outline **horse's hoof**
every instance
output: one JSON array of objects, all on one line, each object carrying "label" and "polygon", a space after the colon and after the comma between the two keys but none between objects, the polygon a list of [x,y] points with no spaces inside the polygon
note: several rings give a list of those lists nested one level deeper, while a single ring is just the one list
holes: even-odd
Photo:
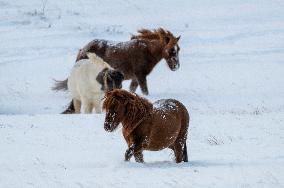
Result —
[{"label": "horse's hoof", "polygon": [[147,91],[143,92],[142,93],[142,94],[147,96],[148,94],[149,96],[149,92]]},{"label": "horse's hoof", "polygon": [[144,160],[139,161],[141,160],[135,162],[140,163],[144,163]]}]

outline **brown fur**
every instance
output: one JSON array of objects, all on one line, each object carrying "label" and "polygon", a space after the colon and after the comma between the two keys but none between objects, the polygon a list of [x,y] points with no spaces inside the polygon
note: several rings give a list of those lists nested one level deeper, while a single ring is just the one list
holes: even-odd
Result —
[{"label": "brown fur", "polygon": [[169,66],[171,70],[175,70],[179,67],[178,52],[179,50],[178,41],[180,37],[176,37],[170,32],[161,28],[152,31],[151,30],[143,29],[138,31],[139,35],[132,36],[132,40],[125,42],[119,42],[115,44],[110,44],[110,42],[106,40],[101,40],[97,39],[90,42],[84,47],[79,50],[76,61],[87,58],[87,52],[91,52],[95,53],[100,57],[112,67],[120,71],[124,74],[125,79],[131,79],[132,81],[130,87],[131,92],[135,92],[139,84],[143,93],[144,94],[148,95],[148,90],[146,76],[152,71],[155,66],[161,59],[165,59]]},{"label": "brown fur", "polygon": [[177,163],[184,161],[184,162],[188,162],[186,143],[188,126],[189,124],[189,115],[187,110],[183,104],[176,100],[172,99],[159,100],[154,103],[154,105],[147,100],[135,94],[120,89],[116,89],[107,93],[103,104],[103,108],[106,112],[104,127],[106,131],[112,132],[118,127],[119,123],[122,123],[123,129],[123,135],[128,145],[125,155],[125,160],[128,161],[134,155],[136,162],[144,162],[142,151],[144,150],[157,151],[168,147],[174,151]]}]

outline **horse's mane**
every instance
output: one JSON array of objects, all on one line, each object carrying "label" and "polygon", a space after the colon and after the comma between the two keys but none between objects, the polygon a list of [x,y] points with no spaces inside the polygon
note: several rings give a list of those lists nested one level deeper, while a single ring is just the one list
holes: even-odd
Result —
[{"label": "horse's mane", "polygon": [[136,35],[132,35],[131,40],[136,39],[141,39],[156,40],[160,40],[161,43],[166,44],[167,44],[172,41],[174,42],[176,39],[176,37],[169,31],[162,28],[158,28],[158,29],[151,30],[147,29],[142,29],[138,30],[138,33],[140,33]]},{"label": "horse's mane", "polygon": [[147,116],[151,114],[153,108],[153,104],[151,103],[146,99],[141,97],[136,94],[127,91],[122,89],[116,89],[112,91],[111,91],[106,94],[104,103],[103,104],[103,108],[104,110],[108,110],[110,109],[112,105],[116,105],[120,104],[124,105],[126,111],[126,115],[123,121],[123,126],[126,131],[128,136]]},{"label": "horse's mane", "polygon": [[94,53],[88,52],[87,55],[91,62],[92,63],[99,64],[103,67],[105,67],[111,69],[112,69],[105,61]]}]

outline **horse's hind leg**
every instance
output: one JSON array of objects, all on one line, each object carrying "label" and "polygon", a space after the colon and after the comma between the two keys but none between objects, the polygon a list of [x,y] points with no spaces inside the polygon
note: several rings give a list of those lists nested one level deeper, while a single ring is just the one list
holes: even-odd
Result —
[{"label": "horse's hind leg", "polygon": [[174,151],[176,162],[177,163],[179,163],[183,161],[183,143],[180,141],[176,141],[174,144]]},{"label": "horse's hind leg", "polygon": [[184,131],[180,133],[178,137],[173,146],[174,151],[176,159],[176,162],[179,163],[183,161],[186,162],[188,162],[187,150],[186,143],[187,134],[187,130],[184,130]]},{"label": "horse's hind leg", "polygon": [[181,128],[178,136],[176,141],[174,145],[175,145],[175,149],[177,154],[176,155],[176,161],[177,163],[182,161],[187,162],[188,162],[187,148],[186,144],[187,136],[188,132],[189,120],[190,119],[187,111],[185,107],[184,108],[184,113],[181,120]]},{"label": "horse's hind leg", "polygon": [[183,160],[184,162],[188,162],[188,158],[187,151],[186,141],[185,141],[183,149]]}]

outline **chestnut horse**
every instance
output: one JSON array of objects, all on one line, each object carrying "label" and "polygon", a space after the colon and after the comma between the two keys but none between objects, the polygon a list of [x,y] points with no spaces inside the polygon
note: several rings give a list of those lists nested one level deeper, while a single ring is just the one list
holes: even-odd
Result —
[{"label": "chestnut horse", "polygon": [[[121,71],[123,73],[126,80],[132,79],[130,86],[130,91],[135,92],[139,84],[143,94],[147,95],[148,93],[147,81],[146,78],[150,73],[158,62],[159,62],[163,59],[165,59],[170,69],[173,71],[177,70],[180,66],[179,61],[179,47],[178,42],[181,36],[176,37],[169,31],[160,28],[152,31],[151,30],[143,29],[138,31],[139,34],[132,36],[130,41],[124,42],[111,42],[106,40],[96,39],[90,42],[84,47],[78,53],[76,61],[83,59],[87,59],[87,52],[91,52],[95,53],[100,57],[112,67],[117,70]],[[55,87],[55,90],[66,89],[67,87],[67,80],[65,80],[60,83],[57,83],[59,87]]]},{"label": "chestnut horse", "polygon": [[177,100],[171,99],[165,99],[159,100],[152,104],[148,100],[137,95],[121,89],[116,89],[107,93],[106,92],[105,100],[103,104],[103,108],[106,112],[104,127],[105,130],[111,132],[115,130],[121,122],[123,129],[123,135],[128,145],[125,155],[125,160],[128,161],[134,155],[136,162],[144,162],[142,154],[143,150],[157,151],[165,148],[169,148],[173,150],[175,155],[175,159],[177,163],[183,162],[188,162],[186,142],[189,123],[189,115],[185,106]]}]

